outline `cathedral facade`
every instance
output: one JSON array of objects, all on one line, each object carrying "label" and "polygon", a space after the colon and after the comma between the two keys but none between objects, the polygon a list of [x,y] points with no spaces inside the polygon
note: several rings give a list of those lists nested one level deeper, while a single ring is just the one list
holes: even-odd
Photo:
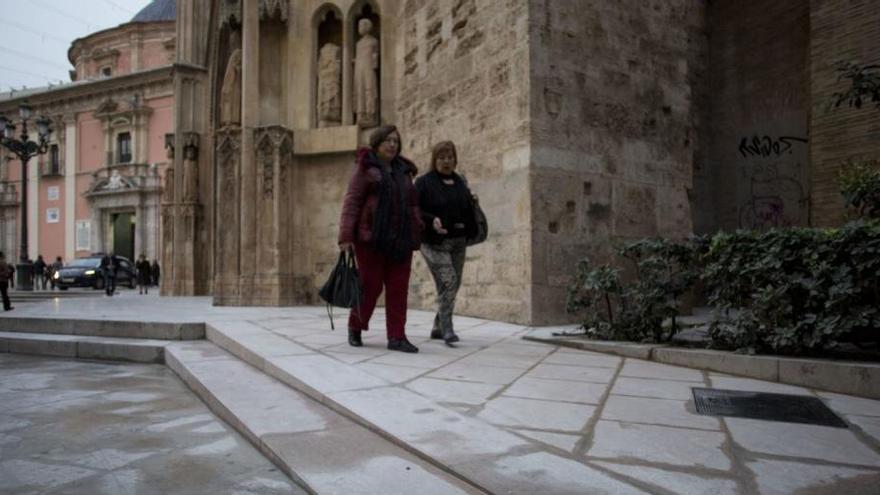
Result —
[{"label": "cathedral facade", "polygon": [[[595,263],[610,260],[616,243],[651,236],[677,238],[724,228],[836,224],[842,220],[842,205],[833,196],[834,171],[847,156],[880,157],[879,141],[862,138],[880,133],[873,115],[848,109],[819,113],[837,84],[833,64],[839,58],[876,64],[880,20],[869,0],[759,2],[639,1],[447,0],[178,0],[177,59],[173,69],[175,102],[172,168],[167,175],[162,208],[163,294],[210,294],[218,305],[292,305],[317,303],[316,291],[335,261],[340,208],[357,149],[378,124],[398,124],[404,153],[426,172],[432,144],[449,139],[458,145],[459,167],[479,197],[491,227],[488,241],[469,250],[457,312],[533,325],[565,321],[565,291],[578,260],[588,255]],[[431,308],[434,294],[428,271],[417,255],[410,290],[411,307]]]}]

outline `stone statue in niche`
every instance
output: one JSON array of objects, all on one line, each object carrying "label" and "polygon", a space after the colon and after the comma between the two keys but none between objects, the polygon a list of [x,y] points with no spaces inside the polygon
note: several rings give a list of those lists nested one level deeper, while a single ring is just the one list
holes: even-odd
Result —
[{"label": "stone statue in niche", "polygon": [[184,170],[184,196],[183,200],[186,202],[198,202],[198,178],[197,155],[198,147],[189,145],[184,147],[184,160],[183,164]]},{"label": "stone statue in niche", "polygon": [[165,168],[165,178],[163,192],[163,203],[167,203],[169,204],[174,202],[174,168],[170,166]]},{"label": "stone statue in niche", "polygon": [[361,127],[370,127],[378,125],[378,104],[379,92],[377,72],[379,65],[379,42],[371,33],[374,24],[368,19],[361,19],[358,23],[358,31],[361,36],[356,45],[354,67],[354,107],[357,117],[357,124]]},{"label": "stone statue in niche", "polygon": [[[220,95],[220,123],[221,127],[231,125],[241,125],[242,77],[242,53],[240,48],[235,48],[229,57],[222,83]],[[234,32],[230,37],[230,42],[233,43],[237,38]]]},{"label": "stone statue in niche", "polygon": [[323,127],[339,125],[341,121],[341,70],[340,47],[333,43],[327,43],[319,50],[318,67],[318,111],[319,127]]}]

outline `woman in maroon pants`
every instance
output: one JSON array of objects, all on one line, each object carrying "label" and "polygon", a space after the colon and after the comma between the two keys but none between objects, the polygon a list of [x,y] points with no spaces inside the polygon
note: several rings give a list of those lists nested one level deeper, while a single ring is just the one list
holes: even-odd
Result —
[{"label": "woman in maroon pants", "polygon": [[349,318],[348,343],[355,347],[362,346],[361,332],[366,331],[377,300],[384,287],[386,294],[386,324],[389,350],[416,353],[419,349],[406,339],[405,331],[408,288],[413,250],[419,250],[423,227],[418,206],[418,195],[412,181],[417,171],[414,164],[400,155],[400,136],[395,126],[383,126],[374,131],[370,138],[370,147],[358,150],[357,161],[344,199],[338,241],[341,250],[354,249],[363,291],[360,305],[352,309]]}]

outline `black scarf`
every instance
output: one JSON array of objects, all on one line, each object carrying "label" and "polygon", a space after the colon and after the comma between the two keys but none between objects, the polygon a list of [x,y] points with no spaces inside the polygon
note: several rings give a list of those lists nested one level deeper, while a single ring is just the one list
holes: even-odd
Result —
[{"label": "black scarf", "polygon": [[[371,151],[367,158],[370,165],[375,167],[381,172],[381,180],[378,186],[378,201],[373,220],[373,237],[376,249],[381,253],[395,261],[402,261],[410,255],[413,249],[411,217],[409,210],[409,192],[406,182],[409,178],[406,164],[396,156],[391,162],[390,171],[383,167],[376,154]],[[392,225],[392,201],[398,201],[397,214],[397,225]],[[396,183],[398,194],[395,199],[393,192]]]}]

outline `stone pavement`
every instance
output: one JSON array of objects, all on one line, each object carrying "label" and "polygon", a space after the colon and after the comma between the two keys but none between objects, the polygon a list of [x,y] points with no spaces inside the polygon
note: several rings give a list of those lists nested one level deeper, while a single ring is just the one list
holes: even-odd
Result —
[{"label": "stone pavement", "polygon": [[[114,298],[111,305],[142,321],[205,321],[208,341],[168,344],[169,366],[185,374],[201,366],[203,373],[229,377],[225,385],[210,386],[203,378],[183,377],[210,404],[218,400],[216,390],[231,390],[245,366],[306,395],[479,490],[493,493],[822,494],[873,494],[880,485],[880,402],[757,380],[527,342],[521,339],[530,329],[521,326],[464,317],[454,319],[463,341],[455,349],[428,338],[432,313],[409,311],[408,336],[422,351],[414,355],[389,352],[384,347],[383,315],[379,310],[361,348],[348,347],[344,331],[330,332],[324,308],[244,308],[212,307],[206,298],[160,298],[135,296]],[[694,412],[691,386],[799,394],[819,397],[850,424],[848,429],[699,415]],[[38,316],[119,319],[102,300],[67,305],[68,301],[24,311]],[[393,485],[395,468],[373,464],[367,474]],[[187,362],[186,355],[211,352],[205,346],[218,346],[231,354]],[[345,327],[341,314],[336,324]]]},{"label": "stone pavement", "polygon": [[248,442],[215,416],[164,366],[88,362],[6,354],[0,354],[0,494],[109,494],[118,495],[234,493],[240,495],[272,495],[305,493],[252,447]]}]

